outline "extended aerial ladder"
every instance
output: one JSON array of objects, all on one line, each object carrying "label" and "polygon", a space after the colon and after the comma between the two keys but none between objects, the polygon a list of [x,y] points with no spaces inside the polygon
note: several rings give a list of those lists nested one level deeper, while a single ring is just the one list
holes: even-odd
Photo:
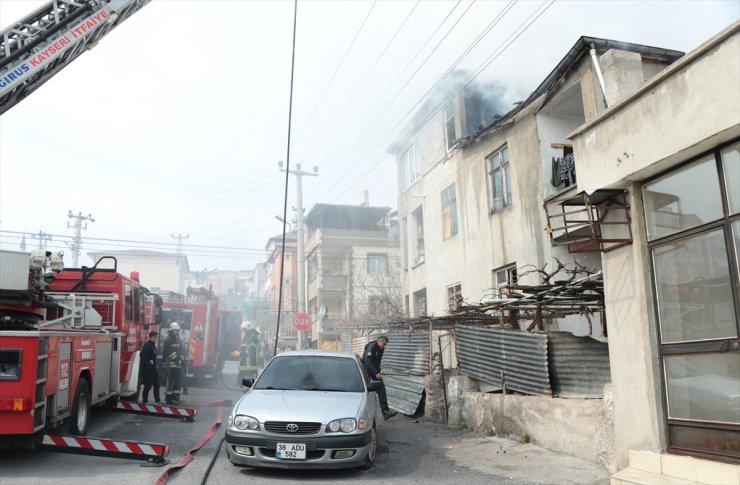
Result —
[{"label": "extended aerial ladder", "polygon": [[53,0],[2,31],[0,41],[0,115],[21,101],[82,54],[96,45],[100,39],[117,26],[150,2],[150,0]]}]

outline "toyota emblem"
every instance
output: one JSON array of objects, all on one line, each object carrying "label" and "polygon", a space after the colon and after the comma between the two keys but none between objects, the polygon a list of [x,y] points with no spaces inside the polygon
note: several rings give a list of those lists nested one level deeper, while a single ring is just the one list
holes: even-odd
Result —
[{"label": "toyota emblem", "polygon": [[299,427],[297,424],[291,423],[286,426],[286,430],[292,433],[294,433],[298,431]]}]

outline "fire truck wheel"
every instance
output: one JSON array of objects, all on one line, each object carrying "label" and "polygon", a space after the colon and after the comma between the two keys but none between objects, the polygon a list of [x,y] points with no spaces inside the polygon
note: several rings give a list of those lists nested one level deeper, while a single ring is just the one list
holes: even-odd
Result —
[{"label": "fire truck wheel", "polygon": [[74,406],[70,417],[69,430],[72,435],[85,435],[87,432],[90,414],[90,388],[87,379],[80,379],[74,397]]}]

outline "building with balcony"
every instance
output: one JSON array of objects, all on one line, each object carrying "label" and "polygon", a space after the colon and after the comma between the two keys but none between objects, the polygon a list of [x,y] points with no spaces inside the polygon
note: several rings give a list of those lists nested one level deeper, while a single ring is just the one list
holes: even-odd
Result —
[{"label": "building with balcony", "polygon": [[[608,343],[613,411],[605,411],[604,428],[612,435],[596,459],[614,471],[632,467],[615,478],[620,483],[662,483],[663,477],[630,480],[645,471],[698,483],[737,483],[738,467],[724,463],[740,463],[740,368],[738,227],[740,92],[740,24],[736,23],[686,56],[678,51],[582,36],[528,98],[467,136],[456,119],[465,119],[471,102],[460,89],[449,90],[449,96],[435,95],[437,105],[400,134],[388,150],[397,157],[403,272],[402,290],[410,316],[441,315],[462,299],[474,303],[487,296],[499,296],[512,283],[539,284],[539,274],[533,268],[555,268],[557,260],[602,272],[605,284],[605,311],[595,316],[603,325],[589,326],[583,315],[549,319],[545,328],[585,335]],[[532,436],[533,442],[577,455],[567,444]],[[560,438],[576,431],[563,429]]]},{"label": "building with balcony", "polygon": [[338,334],[344,328],[368,325],[391,315],[401,314],[400,273],[400,252],[397,221],[389,208],[381,207],[326,204],[316,204],[306,216],[307,237],[306,250],[308,288],[308,309],[314,320],[313,341],[318,340],[319,334]]}]

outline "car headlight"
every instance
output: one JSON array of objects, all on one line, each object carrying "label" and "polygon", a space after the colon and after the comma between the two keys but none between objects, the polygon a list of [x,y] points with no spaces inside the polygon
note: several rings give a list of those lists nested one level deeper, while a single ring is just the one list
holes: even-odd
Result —
[{"label": "car headlight", "polygon": [[337,432],[341,431],[347,433],[351,432],[355,430],[357,426],[357,421],[353,418],[342,418],[330,422],[327,427],[327,431],[332,432]]},{"label": "car headlight", "polygon": [[238,415],[233,418],[233,424],[237,429],[242,430],[255,430],[259,429],[259,421],[251,416]]}]

